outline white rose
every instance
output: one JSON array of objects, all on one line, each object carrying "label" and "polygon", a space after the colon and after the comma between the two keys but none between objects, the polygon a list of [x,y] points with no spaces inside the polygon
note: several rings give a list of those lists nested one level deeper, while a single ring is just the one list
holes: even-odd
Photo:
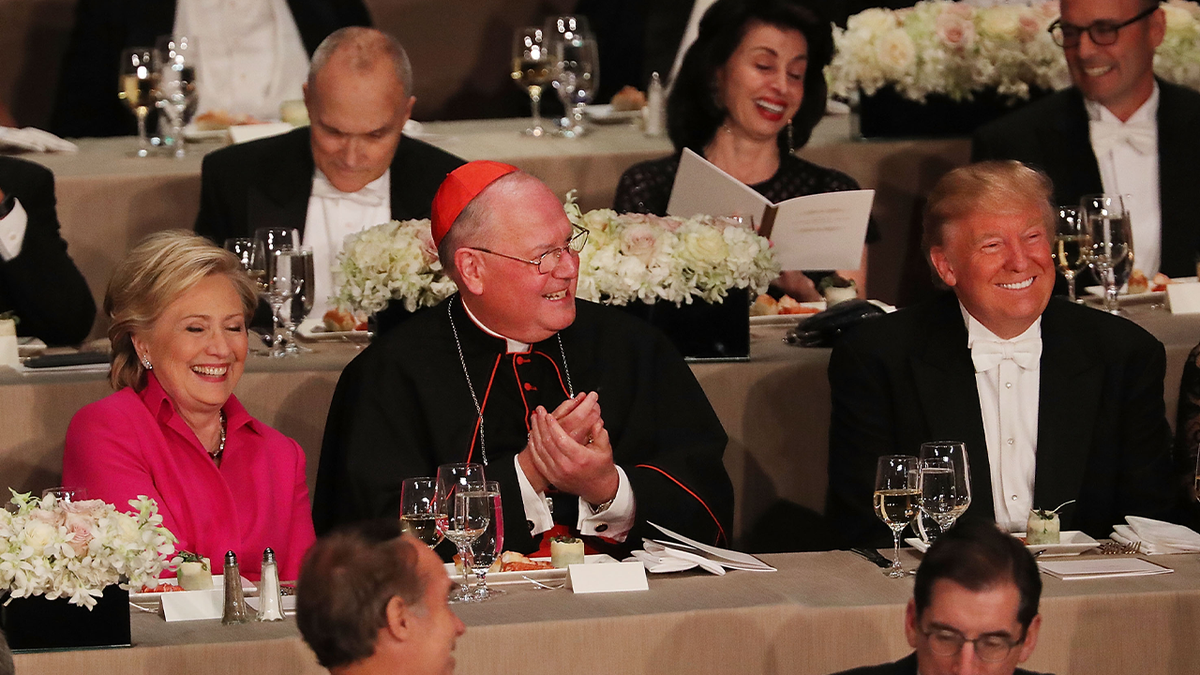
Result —
[{"label": "white rose", "polygon": [[847,30],[853,32],[861,31],[873,34],[883,33],[896,27],[896,19],[892,12],[879,8],[871,8],[849,17],[847,24]]},{"label": "white rose", "polygon": [[43,550],[55,540],[57,533],[57,528],[49,523],[41,520],[30,520],[26,525],[24,531],[26,544],[34,549],[36,555],[42,555]]},{"label": "white rose", "polygon": [[1167,31],[1183,30],[1191,26],[1195,20],[1192,13],[1186,8],[1172,3],[1161,5],[1165,15]]},{"label": "white rose", "polygon": [[1020,28],[1020,8],[1013,6],[997,6],[982,12],[980,26],[982,32],[1009,40],[1017,39]]},{"label": "white rose", "polygon": [[691,257],[696,261],[703,264],[714,265],[722,261],[728,253],[728,247],[721,233],[713,228],[703,228],[681,236],[683,252]]},{"label": "white rose", "polygon": [[645,265],[649,265],[655,254],[657,243],[657,235],[649,225],[637,224],[625,228],[621,234],[621,252],[628,256],[635,257]]},{"label": "white rose", "polygon": [[911,38],[904,30],[898,28],[889,31],[881,36],[876,46],[876,56],[882,66],[894,72],[904,72],[912,66],[916,56],[915,46]]}]

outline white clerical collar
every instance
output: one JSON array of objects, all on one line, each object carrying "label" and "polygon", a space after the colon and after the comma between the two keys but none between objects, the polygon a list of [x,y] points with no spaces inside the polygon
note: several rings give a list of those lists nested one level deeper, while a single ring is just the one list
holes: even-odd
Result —
[{"label": "white clerical collar", "polygon": [[1151,96],[1125,121],[1123,122],[1105,106],[1098,102],[1085,98],[1085,105],[1090,122],[1105,122],[1130,125],[1135,124],[1155,124],[1160,100],[1160,88],[1155,79]]},{"label": "white clerical collar", "polygon": [[482,331],[491,336],[497,338],[504,339],[507,344],[507,353],[525,353],[530,351],[530,344],[515,340],[502,335],[492,330],[486,326],[473,314],[465,300],[463,298],[462,305],[467,315]]},{"label": "white clerical collar", "polygon": [[1041,315],[1036,319],[1027,330],[1020,335],[1008,340],[1001,339],[969,313],[960,300],[959,306],[967,328],[968,336],[968,349],[972,348],[976,342],[984,341],[1007,342],[1013,342],[1033,338],[1040,338],[1040,327]]}]

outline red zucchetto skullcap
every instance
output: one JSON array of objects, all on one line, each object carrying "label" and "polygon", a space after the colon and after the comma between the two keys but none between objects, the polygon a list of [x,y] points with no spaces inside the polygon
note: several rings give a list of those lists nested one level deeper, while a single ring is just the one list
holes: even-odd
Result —
[{"label": "red zucchetto skullcap", "polygon": [[442,240],[465,207],[489,185],[505,175],[518,171],[517,167],[494,161],[476,160],[459,167],[447,175],[434,197],[431,210],[431,233],[435,246],[439,246]]}]

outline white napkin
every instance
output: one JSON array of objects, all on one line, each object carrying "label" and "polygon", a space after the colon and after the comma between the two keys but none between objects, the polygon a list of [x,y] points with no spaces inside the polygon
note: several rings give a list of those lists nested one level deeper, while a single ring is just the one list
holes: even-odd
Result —
[{"label": "white napkin", "polygon": [[1162,521],[1136,516],[1126,516],[1127,525],[1121,524],[1114,525],[1114,531],[1109,538],[1123,544],[1140,542],[1140,552],[1147,554],[1163,554],[1200,552],[1200,534],[1186,527]]},{"label": "white napkin", "polygon": [[0,147],[5,147],[38,152],[75,152],[79,149],[75,144],[60,138],[53,134],[33,127],[27,127],[20,129],[9,127],[0,127]]}]

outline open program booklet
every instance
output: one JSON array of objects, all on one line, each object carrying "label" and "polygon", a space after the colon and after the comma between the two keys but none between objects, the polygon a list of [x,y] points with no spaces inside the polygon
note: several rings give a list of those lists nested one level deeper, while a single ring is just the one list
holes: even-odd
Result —
[{"label": "open program booklet", "polygon": [[690,217],[701,214],[715,216],[739,216],[772,242],[776,258],[784,270],[857,269],[860,265],[863,246],[875,190],[842,191],[797,197],[775,204],[689,149],[684,149],[667,210],[669,216]]}]

